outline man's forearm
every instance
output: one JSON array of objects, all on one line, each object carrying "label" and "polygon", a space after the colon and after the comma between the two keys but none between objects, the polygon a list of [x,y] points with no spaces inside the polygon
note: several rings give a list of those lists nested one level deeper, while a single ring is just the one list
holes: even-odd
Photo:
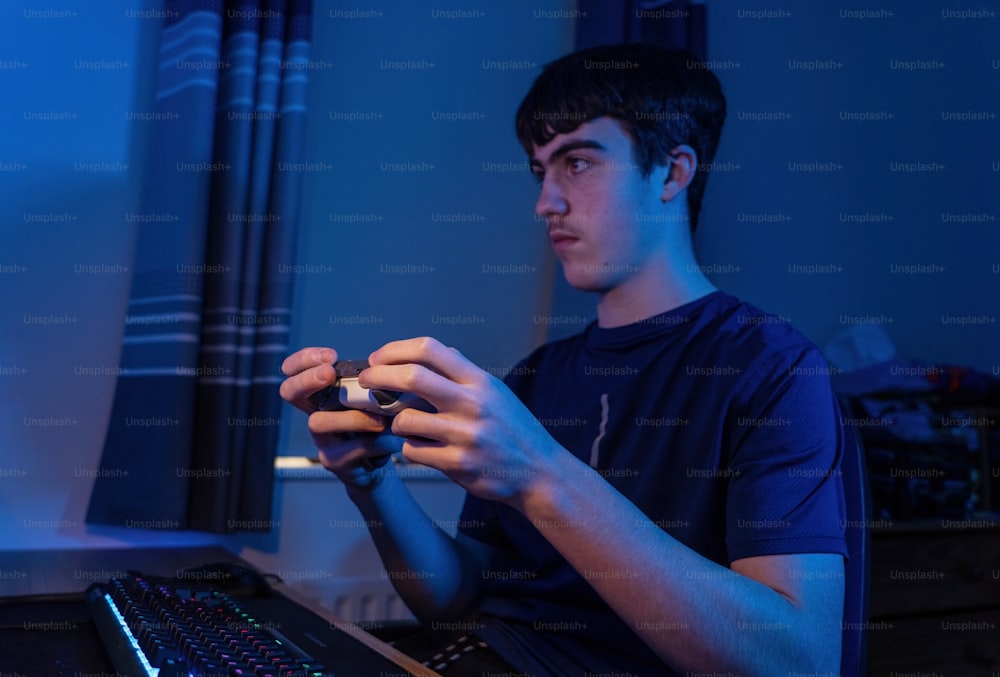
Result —
[{"label": "man's forearm", "polygon": [[423,622],[460,618],[472,612],[479,601],[482,579],[477,562],[450,536],[433,523],[407,490],[391,464],[382,470],[384,476],[376,486],[370,489],[348,488],[348,495],[362,513],[391,582],[411,611]]},{"label": "man's forearm", "polygon": [[680,671],[731,671],[742,675],[835,674],[839,667],[839,614],[834,628],[828,621],[817,622],[816,609],[803,610],[777,590],[702,557],[657,527],[634,505],[588,467],[574,460],[561,469],[561,481],[530,497],[519,507],[540,531],[628,625],[664,660]]}]

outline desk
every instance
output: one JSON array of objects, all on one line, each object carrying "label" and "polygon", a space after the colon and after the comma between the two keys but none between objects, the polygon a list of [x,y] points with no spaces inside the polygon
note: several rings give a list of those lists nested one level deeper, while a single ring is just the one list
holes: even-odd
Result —
[{"label": "desk", "polygon": [[[253,568],[249,563],[222,547],[184,547],[180,548],[145,548],[9,551],[0,554],[0,655],[5,657],[4,672],[25,677],[41,675],[46,677],[92,675],[113,675],[114,671],[102,649],[83,601],[83,592],[93,583],[124,575],[131,569],[157,576],[175,577],[181,571],[208,563],[232,562]],[[350,623],[345,623],[328,611],[303,598],[283,583],[271,585],[276,590],[394,662],[402,669],[399,674],[433,677],[437,674]]]}]

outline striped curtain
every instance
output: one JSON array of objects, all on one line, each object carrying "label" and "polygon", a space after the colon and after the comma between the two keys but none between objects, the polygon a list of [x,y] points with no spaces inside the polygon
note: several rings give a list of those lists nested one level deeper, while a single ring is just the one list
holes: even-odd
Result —
[{"label": "striped curtain", "polygon": [[279,366],[288,349],[291,293],[291,265],[294,261],[305,128],[311,0],[167,0],[161,13],[163,22],[155,101],[150,111],[137,111],[133,124],[149,126],[141,212],[127,217],[137,230],[132,286],[112,416],[88,512],[87,522],[138,528],[204,530],[218,533],[270,529],[274,463],[280,415]]}]

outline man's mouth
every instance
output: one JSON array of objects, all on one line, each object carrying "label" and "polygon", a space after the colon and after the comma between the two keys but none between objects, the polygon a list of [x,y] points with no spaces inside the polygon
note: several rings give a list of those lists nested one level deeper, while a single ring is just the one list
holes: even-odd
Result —
[{"label": "man's mouth", "polygon": [[564,231],[554,230],[549,233],[549,238],[554,250],[558,252],[567,248],[580,239],[569,232]]}]

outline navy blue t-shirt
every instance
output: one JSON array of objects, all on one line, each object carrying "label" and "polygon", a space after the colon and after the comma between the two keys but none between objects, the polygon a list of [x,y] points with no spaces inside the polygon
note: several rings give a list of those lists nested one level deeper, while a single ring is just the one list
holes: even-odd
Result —
[{"label": "navy blue t-shirt", "polygon": [[[592,324],[579,335],[542,346],[509,373],[506,382],[560,444],[592,467],[666,532],[708,559],[723,565],[750,556],[820,552],[845,554],[843,490],[839,470],[843,441],[838,407],[829,384],[829,367],[816,347],[782,320],[719,291],[665,313],[628,326],[606,329]],[[505,505],[468,495],[459,526],[466,535],[513,554],[511,569],[483,572],[491,591],[481,610],[483,629],[478,632],[495,650],[528,674],[565,676],[625,669],[637,675],[669,675],[670,671],[521,514]]]}]

